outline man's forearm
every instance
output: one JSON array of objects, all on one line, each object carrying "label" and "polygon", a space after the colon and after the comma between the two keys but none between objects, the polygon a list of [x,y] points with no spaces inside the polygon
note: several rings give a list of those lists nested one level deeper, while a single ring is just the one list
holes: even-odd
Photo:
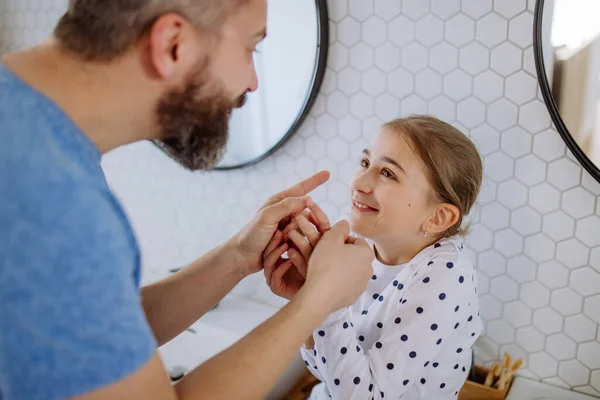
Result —
[{"label": "man's forearm", "polygon": [[240,264],[240,260],[236,260],[227,243],[214,249],[197,260],[192,264],[169,277],[147,286],[142,289],[142,302],[146,316],[160,346],[171,340],[205,314],[236,286],[245,277]]},{"label": "man's forearm", "polygon": [[209,399],[262,399],[274,385],[308,335],[320,324],[327,314],[323,312],[323,304],[315,304],[315,299],[300,294],[276,314],[228,349],[204,363],[181,380],[176,386],[180,399],[204,398]]}]

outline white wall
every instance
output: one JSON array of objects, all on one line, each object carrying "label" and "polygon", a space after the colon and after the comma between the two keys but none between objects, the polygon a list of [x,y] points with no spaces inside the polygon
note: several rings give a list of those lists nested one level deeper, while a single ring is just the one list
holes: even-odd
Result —
[{"label": "white wall", "polygon": [[[477,357],[487,363],[506,351],[525,358],[524,375],[596,395],[600,389],[600,346],[597,327],[600,322],[600,209],[597,205],[600,187],[576,162],[552,127],[536,83],[532,47],[532,0],[330,0],[331,47],[327,73],[321,94],[303,128],[278,153],[252,168],[226,173],[186,173],[147,143],[132,145],[107,155],[104,166],[109,179],[130,214],[142,245],[146,282],[167,275],[167,268],[187,263],[241,228],[266,196],[322,168],[331,169],[333,181],[314,195],[333,220],[343,213],[348,201],[348,181],[358,161],[359,152],[381,121],[413,112],[430,112],[456,124],[474,139],[485,159],[485,183],[479,200],[481,223],[476,226],[469,242],[478,264],[482,314],[486,322],[486,335],[477,346]],[[28,35],[37,23],[47,27],[65,1],[56,0],[50,10],[37,2],[0,0],[3,15],[11,4],[11,22],[1,30],[5,50],[30,44],[39,37]],[[277,304],[258,275],[236,288],[237,293],[260,301]]]}]

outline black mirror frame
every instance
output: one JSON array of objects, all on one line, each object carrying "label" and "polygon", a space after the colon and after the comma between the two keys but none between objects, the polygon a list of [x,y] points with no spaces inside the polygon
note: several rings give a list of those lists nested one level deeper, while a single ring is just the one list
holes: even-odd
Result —
[{"label": "black mirror frame", "polygon": [[544,64],[542,41],[542,26],[544,6],[544,0],[536,0],[534,15],[533,38],[533,46],[536,70],[538,81],[542,94],[543,98],[552,120],[558,132],[561,136],[569,149],[580,163],[590,174],[596,181],[600,182],[600,169],[590,160],[571,135],[560,115],[557,105],[552,95],[550,84],[548,80]]},{"label": "black mirror frame", "polygon": [[[297,131],[308,115],[319,93],[325,73],[327,63],[329,47],[329,21],[327,0],[315,0],[317,16],[317,55],[310,86],[310,90],[299,113],[285,135],[272,147],[262,155],[254,159],[247,162],[233,165],[223,166],[216,166],[211,170],[224,171],[238,169],[250,166],[258,163],[274,153]],[[152,141],[165,154],[169,155],[158,141]]]}]

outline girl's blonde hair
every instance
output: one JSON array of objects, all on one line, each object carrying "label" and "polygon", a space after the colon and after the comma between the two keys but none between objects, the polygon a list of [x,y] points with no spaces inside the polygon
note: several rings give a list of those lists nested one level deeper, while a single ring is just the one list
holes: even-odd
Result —
[{"label": "girl's blonde hair", "polygon": [[482,180],[483,169],[481,157],[471,140],[456,128],[436,118],[429,116],[416,115],[405,118],[396,119],[385,124],[382,128],[397,132],[404,137],[415,152],[424,166],[426,175],[437,199],[442,202],[453,205],[459,209],[459,217],[456,223],[442,233],[442,237],[448,237],[453,235],[466,233],[466,229],[461,228],[463,217],[469,213],[478,196]]}]

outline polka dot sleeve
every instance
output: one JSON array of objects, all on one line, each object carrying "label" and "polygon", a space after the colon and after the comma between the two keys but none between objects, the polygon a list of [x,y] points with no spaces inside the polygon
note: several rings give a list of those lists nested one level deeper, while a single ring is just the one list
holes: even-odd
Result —
[{"label": "polka dot sleeve", "polygon": [[[463,284],[469,275],[456,264],[456,252],[440,250],[423,259],[405,285],[394,280],[392,296],[386,296],[385,305],[387,309],[385,320],[375,322],[381,333],[371,349],[364,350],[361,346],[362,340],[348,319],[349,313],[335,312],[314,332],[315,346],[313,360],[333,399],[381,399],[399,398],[413,385],[421,384],[427,368],[452,368],[452,366],[443,366],[436,360],[445,342],[457,332],[458,327],[473,320],[473,316],[468,316],[470,293]],[[458,348],[453,350],[458,354],[471,350]],[[446,383],[440,382],[439,386],[442,390]]]}]

